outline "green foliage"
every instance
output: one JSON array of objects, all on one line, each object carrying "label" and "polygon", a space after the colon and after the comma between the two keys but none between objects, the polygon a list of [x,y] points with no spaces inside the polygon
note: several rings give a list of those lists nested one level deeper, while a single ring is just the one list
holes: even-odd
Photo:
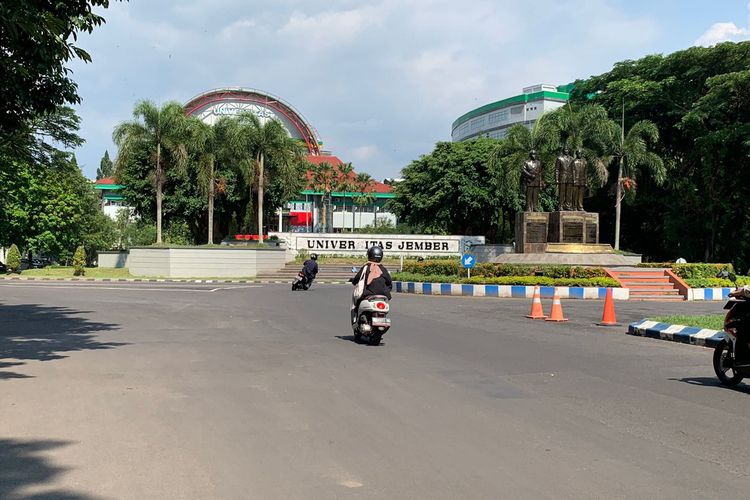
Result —
[{"label": "green foliage", "polygon": [[490,166],[493,153],[497,142],[492,139],[479,139],[463,142],[439,142],[431,153],[423,156],[409,164],[402,170],[403,180],[394,186],[396,197],[390,202],[390,206],[397,216],[416,230],[428,234],[459,234],[494,235],[498,226],[496,215],[500,206],[492,180],[494,176]]},{"label": "green foliage", "polygon": [[393,224],[393,222],[389,219],[379,219],[376,227],[372,224],[363,226],[355,231],[356,233],[373,234],[413,234],[414,230],[408,224],[404,223]]},{"label": "green foliage", "polygon": [[[591,102],[588,96],[593,95],[593,102],[604,106],[611,116],[619,118],[624,103],[627,125],[648,119],[659,130],[659,142],[653,150],[663,160],[666,176],[662,186],[645,177],[638,182],[638,197],[628,200],[631,207],[624,211],[622,223],[623,245],[654,259],[665,260],[683,257],[690,261],[731,261],[743,273],[750,265],[750,184],[740,181],[750,177],[750,86],[750,42],[719,44],[712,47],[694,47],[665,56],[655,55],[616,64],[611,71],[576,83],[571,100],[575,106]],[[588,205],[590,210],[600,212],[602,234],[609,234],[605,222],[611,219],[612,209],[602,193]]]},{"label": "green foliage", "polygon": [[187,246],[197,244],[193,240],[190,231],[186,222],[177,220],[172,222],[167,228],[165,233],[164,244],[170,245]]},{"label": "green foliage", "polygon": [[[712,277],[697,277],[695,278],[685,278],[684,280],[689,287],[694,288],[702,288],[735,287],[735,283],[729,281],[731,280]],[[750,284],[750,277],[744,276],[737,276],[737,285],[742,286]]]},{"label": "green foliage", "polygon": [[112,162],[109,156],[108,151],[106,151],[100,162],[100,166],[97,170],[96,176],[96,180],[101,180],[101,179],[110,177],[114,175],[114,167]]},{"label": "green foliage", "polygon": [[640,263],[637,267],[652,268],[671,268],[676,275],[684,279],[711,278],[715,278],[718,273],[723,270],[730,272],[735,272],[732,264],[712,263],[687,263],[683,264],[669,263]]},{"label": "green foliage", "polygon": [[24,128],[28,120],[47,114],[62,105],[80,103],[76,87],[65,65],[76,58],[88,63],[91,59],[89,54],[74,44],[81,32],[90,33],[105,20],[93,11],[93,7],[106,8],[110,0],[83,0],[78,1],[33,2],[25,1],[6,1],[0,3],[0,66],[3,70],[0,88],[0,138],[5,138]]},{"label": "green foliage", "polygon": [[6,256],[6,264],[10,272],[16,273],[20,273],[21,261],[21,256],[20,252],[18,248],[15,244],[12,244],[9,249]]},{"label": "green foliage", "polygon": [[499,285],[552,286],[608,287],[620,287],[619,283],[615,279],[602,277],[586,278],[582,277],[570,278],[557,278],[546,276],[499,276],[495,277],[475,276],[468,278],[455,275],[433,274],[426,274],[410,272],[398,272],[391,275],[395,281],[434,283],[454,283]]},{"label": "green foliage", "polygon": [[74,254],[73,258],[74,276],[82,276],[85,274],[86,254],[83,246],[78,246]]},{"label": "green foliage", "polygon": [[[472,276],[487,278],[519,276],[525,276],[529,277],[538,275],[555,279],[562,278],[573,278],[577,279],[602,278],[608,277],[604,268],[560,265],[528,265],[481,263],[472,269]],[[418,274],[439,275],[463,275],[467,272],[461,265],[458,259],[426,260],[422,262],[408,261],[404,263],[404,271]]]}]

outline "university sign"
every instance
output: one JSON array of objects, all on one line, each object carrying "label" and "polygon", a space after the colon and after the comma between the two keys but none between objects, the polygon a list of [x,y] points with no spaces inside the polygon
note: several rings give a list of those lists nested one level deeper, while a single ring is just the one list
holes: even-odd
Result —
[{"label": "university sign", "polygon": [[271,233],[286,241],[288,248],[296,253],[303,251],[310,253],[356,255],[363,255],[369,247],[378,245],[391,255],[419,255],[423,256],[440,255],[456,255],[462,253],[470,245],[484,244],[484,237],[441,235],[389,235],[367,234],[329,234],[307,233]]}]

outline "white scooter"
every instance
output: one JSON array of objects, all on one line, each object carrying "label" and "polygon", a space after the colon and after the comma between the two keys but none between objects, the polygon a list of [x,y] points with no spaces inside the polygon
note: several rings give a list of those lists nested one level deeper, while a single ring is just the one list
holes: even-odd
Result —
[{"label": "white scooter", "polygon": [[[388,298],[384,296],[370,296],[360,301],[359,298],[362,294],[364,289],[364,280],[361,280],[359,284],[355,285],[352,296],[351,317],[353,330],[355,341],[360,342],[365,342],[370,345],[379,345],[383,336],[389,329],[391,325],[391,321],[387,316],[390,309],[389,305]],[[352,313],[356,307],[356,314]]]}]

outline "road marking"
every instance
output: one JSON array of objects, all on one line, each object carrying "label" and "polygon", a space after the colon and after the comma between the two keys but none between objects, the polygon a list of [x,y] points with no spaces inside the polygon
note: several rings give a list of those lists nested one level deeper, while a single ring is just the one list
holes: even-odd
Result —
[{"label": "road marking", "polygon": [[52,285],[32,283],[24,284],[15,283],[9,284],[4,284],[0,285],[6,287],[33,288],[66,289],[78,289],[83,288],[101,290],[114,290],[137,291],[168,291],[187,292],[210,293],[228,289],[251,288],[261,288],[261,285],[230,287],[222,287],[210,289],[192,288],[163,287],[143,286],[134,287],[126,286],[118,286],[108,287],[96,285],[87,285],[83,284],[75,285]]}]

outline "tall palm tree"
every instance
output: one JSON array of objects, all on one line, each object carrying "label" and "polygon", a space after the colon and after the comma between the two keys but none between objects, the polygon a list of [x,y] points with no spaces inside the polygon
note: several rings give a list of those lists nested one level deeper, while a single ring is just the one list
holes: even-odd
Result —
[{"label": "tall palm tree", "polygon": [[137,102],[133,112],[134,120],[120,123],[113,132],[113,140],[118,147],[118,154],[115,162],[116,170],[134,158],[138,151],[145,147],[152,152],[153,169],[151,179],[156,189],[157,244],[162,244],[162,209],[163,187],[166,180],[166,172],[172,168],[184,169],[187,159],[187,145],[190,134],[188,123],[181,104],[175,101],[169,102],[160,107],[147,100]]},{"label": "tall palm tree", "polygon": [[366,205],[373,204],[375,200],[375,197],[372,191],[374,186],[374,181],[369,174],[363,172],[358,174],[355,179],[356,188],[359,195],[354,199],[359,207],[360,217],[360,228],[362,227],[361,214],[362,207]]},{"label": "tall palm tree", "polygon": [[[346,204],[346,193],[350,192],[354,190],[354,181],[353,177],[354,171],[352,164],[348,162],[340,164],[337,168],[339,175],[336,182],[335,190],[343,194],[342,199],[343,208],[342,213],[342,232],[345,228]],[[353,207],[352,210],[352,217],[353,213]]]},{"label": "tall palm tree", "polygon": [[614,148],[611,153],[612,157],[618,161],[618,173],[615,196],[615,249],[619,250],[620,240],[621,203],[624,197],[623,188],[634,192],[636,184],[636,179],[640,171],[647,170],[657,185],[662,185],[666,178],[666,169],[662,158],[650,149],[659,140],[659,130],[653,122],[647,120],[643,120],[634,124],[626,133],[623,127],[614,122],[611,128],[613,134],[619,139],[614,142]]},{"label": "tall palm tree", "polygon": [[251,192],[254,186],[257,192],[257,215],[259,242],[262,242],[263,232],[264,192],[272,177],[277,176],[284,178],[299,175],[298,167],[303,155],[302,147],[299,142],[290,137],[280,121],[274,119],[262,122],[255,114],[246,112],[237,115],[235,124],[231,126],[227,132],[227,141],[231,156],[235,156],[238,160],[235,164],[240,171]]},{"label": "tall palm tree", "polygon": [[321,205],[321,209],[323,224],[323,232],[329,232],[328,215],[328,208],[330,196],[336,185],[337,181],[336,170],[329,162],[322,162],[313,169],[312,184],[313,190],[322,192]]},{"label": "tall palm tree", "polygon": [[216,167],[222,157],[226,156],[227,143],[226,138],[231,127],[232,117],[223,117],[212,126],[207,124],[196,118],[189,118],[193,138],[192,142],[197,154],[197,178],[199,191],[208,198],[208,233],[207,240],[208,244],[213,244],[214,218],[214,203],[216,194],[223,191],[224,182],[216,176]]}]

